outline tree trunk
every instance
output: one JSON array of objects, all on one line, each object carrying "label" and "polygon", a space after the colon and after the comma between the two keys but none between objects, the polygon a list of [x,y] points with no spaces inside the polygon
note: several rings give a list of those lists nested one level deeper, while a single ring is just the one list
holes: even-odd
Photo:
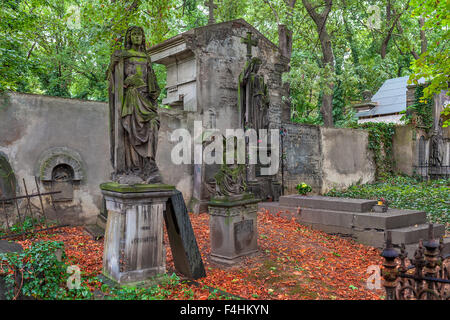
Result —
[{"label": "tree trunk", "polygon": [[[334,65],[335,61],[332,46],[331,40],[326,28],[326,22],[332,7],[332,0],[325,0],[325,7],[322,13],[318,13],[311,3],[306,0],[302,0],[303,3],[308,13],[316,24],[322,51],[323,68],[329,68],[332,74],[334,74]],[[329,127],[333,127],[334,125],[332,113],[333,92],[334,86],[333,79],[329,79],[327,86],[328,87],[322,97],[322,103],[320,111],[323,118],[324,126]]]},{"label": "tree trunk", "polygon": [[290,60],[291,59],[292,51],[292,42],[293,34],[292,30],[289,30],[286,25],[282,24],[279,24],[278,26],[279,46],[281,54]]},{"label": "tree trunk", "polygon": [[[332,113],[333,92],[334,88],[334,83],[332,79],[327,84],[328,88],[327,92],[324,92],[322,99],[321,113],[324,121],[324,126],[329,127],[333,127],[334,125]],[[323,56],[324,67],[330,68],[332,74],[334,74],[334,65],[335,61],[331,41],[327,32],[326,31],[322,31],[319,36],[321,44]]]},{"label": "tree trunk", "polygon": [[423,29],[425,22],[423,17],[420,17],[419,20],[420,31],[421,47],[421,54],[424,54],[427,50],[427,39],[425,34],[425,30]]}]

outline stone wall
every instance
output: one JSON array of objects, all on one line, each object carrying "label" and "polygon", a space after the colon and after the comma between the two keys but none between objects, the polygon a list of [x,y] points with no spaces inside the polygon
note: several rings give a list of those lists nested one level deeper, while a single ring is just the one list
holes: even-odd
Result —
[{"label": "stone wall", "polygon": [[[395,171],[408,175],[412,175],[417,174],[425,176],[427,175],[427,171],[426,167],[420,168],[420,165],[424,165],[429,162],[430,150],[430,136],[432,131],[428,131],[418,128],[411,124],[401,126],[397,126],[393,138],[393,155],[395,162]],[[450,132],[449,128],[442,128],[443,134],[442,152],[443,154],[443,166],[450,166]]]},{"label": "stone wall", "polygon": [[328,128],[320,127],[322,151],[322,166],[323,180],[321,192],[325,193],[334,188],[342,189],[356,183],[366,184],[375,180],[375,165],[372,154],[368,148],[368,133],[364,130],[352,129]]},{"label": "stone wall", "polygon": [[286,189],[285,194],[297,193],[295,188],[298,183],[304,182],[312,186],[313,192],[323,194],[334,188],[342,189],[356,183],[368,183],[375,180],[375,166],[372,155],[368,148],[368,134],[365,130],[332,128],[328,128],[311,125],[288,124],[283,126],[287,129],[287,134],[283,141],[283,147],[286,153],[284,181]]},{"label": "stone wall", "polygon": [[[27,184],[28,193],[36,192],[35,177],[38,177],[41,192],[46,192],[54,190],[57,183],[52,182],[52,170],[61,165],[71,168],[73,174],[71,182],[63,182],[69,186],[65,196],[73,199],[54,202],[60,218],[65,222],[74,224],[89,223],[94,223],[102,203],[102,199],[99,184],[108,180],[112,170],[109,157],[108,107],[106,103],[95,102],[28,94],[12,93],[0,105],[0,151],[6,155],[14,172],[18,184],[17,195],[24,195],[23,178]],[[51,209],[49,195],[44,200],[44,205]],[[39,198],[34,198],[35,203],[39,208]]]},{"label": "stone wall", "polygon": [[[396,126],[395,133],[393,137],[392,151],[395,162],[395,171],[403,173],[408,175],[412,175],[414,171],[414,167],[417,163],[419,150],[417,150],[418,145],[419,141],[417,140],[416,133],[412,125],[408,125],[404,126]],[[426,156],[425,152],[428,150],[426,141],[423,141],[424,146],[423,148],[424,156],[423,154],[424,160]]]},{"label": "stone wall", "polygon": [[287,131],[286,135],[283,139],[283,149],[286,155],[284,162],[284,182],[286,190],[288,194],[297,192],[295,188],[298,183],[304,182],[312,186],[313,190],[318,193],[322,188],[323,177],[322,172],[322,166],[320,130],[319,126],[309,125],[305,125],[287,124],[283,126]]}]

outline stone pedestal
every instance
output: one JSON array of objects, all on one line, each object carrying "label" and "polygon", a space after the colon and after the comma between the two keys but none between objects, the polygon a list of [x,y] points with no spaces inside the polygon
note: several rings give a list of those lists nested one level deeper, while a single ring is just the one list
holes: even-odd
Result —
[{"label": "stone pedestal", "polygon": [[228,264],[233,264],[239,261],[239,258],[257,252],[257,240],[258,236],[257,227],[257,203],[261,200],[254,198],[253,194],[246,194],[233,198],[222,198],[224,199],[213,198],[209,203],[210,225],[211,255],[211,260],[219,263]]},{"label": "stone pedestal", "polygon": [[261,191],[261,185],[259,181],[255,179],[256,180],[251,180],[247,181],[247,191],[252,194],[256,197],[259,198],[261,198],[262,189]]},{"label": "stone pedestal", "polygon": [[122,285],[144,282],[155,275],[166,273],[165,263],[166,259],[165,248],[163,244],[163,235],[164,213],[168,199],[174,194],[176,189],[172,186],[160,184],[148,185],[144,184],[134,185],[126,185],[115,183],[105,183],[100,186],[106,202],[106,208],[108,215],[104,242],[103,275]]}]

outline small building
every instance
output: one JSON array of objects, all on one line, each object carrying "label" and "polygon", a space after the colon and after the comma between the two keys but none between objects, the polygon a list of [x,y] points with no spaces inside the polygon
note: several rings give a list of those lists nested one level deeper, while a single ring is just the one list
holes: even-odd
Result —
[{"label": "small building", "polygon": [[376,93],[370,99],[359,104],[354,105],[353,108],[357,111],[356,116],[358,119],[358,123],[373,122],[382,122],[400,124],[404,124],[401,119],[404,114],[401,113],[406,110],[408,103],[407,104],[408,76],[386,80]]}]

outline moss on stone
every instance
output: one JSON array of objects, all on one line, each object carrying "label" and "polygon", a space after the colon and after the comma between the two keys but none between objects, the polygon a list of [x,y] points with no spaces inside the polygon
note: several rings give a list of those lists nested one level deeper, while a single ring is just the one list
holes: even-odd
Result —
[{"label": "moss on stone", "polygon": [[241,196],[237,198],[225,197],[214,197],[210,200],[208,204],[213,206],[228,207],[233,207],[239,205],[255,203],[260,201],[260,199],[256,199],[252,193],[245,193]]},{"label": "moss on stone", "polygon": [[175,190],[175,186],[164,184],[134,184],[136,185],[121,184],[114,182],[108,182],[100,185],[100,189],[102,190],[118,192],[125,193],[133,193],[146,192],[162,190]]}]

